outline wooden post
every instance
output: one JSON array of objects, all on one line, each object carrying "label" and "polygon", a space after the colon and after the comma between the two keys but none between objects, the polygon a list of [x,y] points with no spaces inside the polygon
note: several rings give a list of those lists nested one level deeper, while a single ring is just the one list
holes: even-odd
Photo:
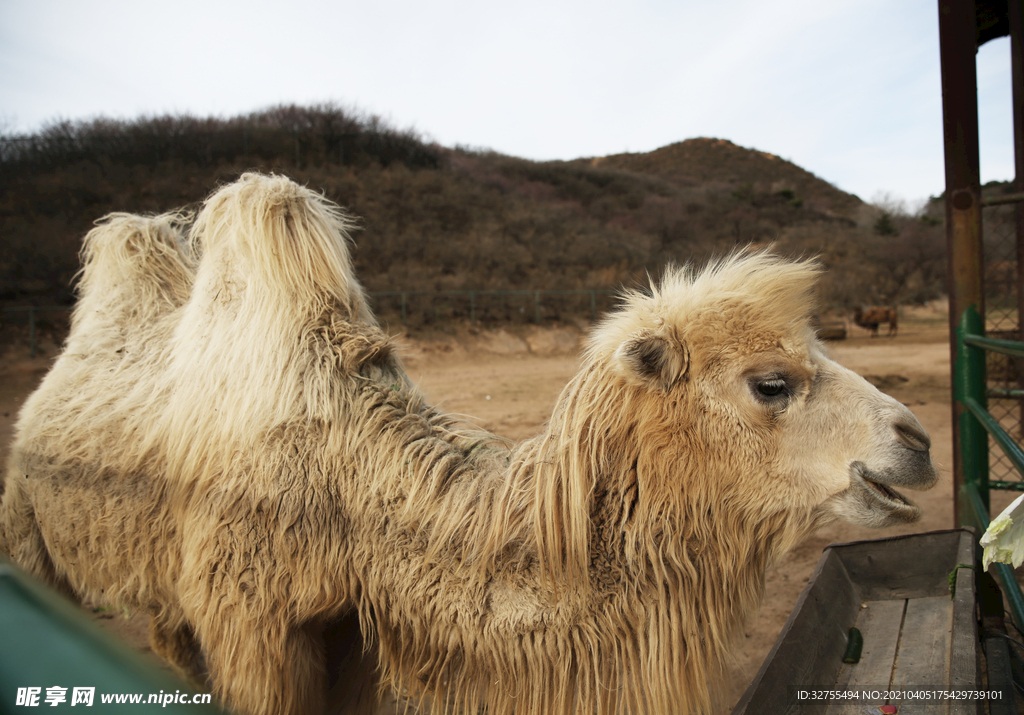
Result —
[{"label": "wooden post", "polygon": [[[1020,0],[1008,0],[1008,16],[1010,28],[1011,50],[1011,72],[1014,142],[1015,174],[1014,193],[1019,195],[1024,193],[1024,21],[1022,17]],[[1017,202],[1015,213],[1016,235],[1016,285],[1019,339],[1024,343],[1024,202]],[[1019,400],[1018,437],[1024,436],[1024,400]],[[1024,360],[1016,360],[1018,388],[1024,389]]]},{"label": "wooden post", "polygon": [[[984,309],[981,272],[982,260],[976,57],[976,22],[974,0],[939,0],[939,18],[945,163],[945,197],[947,240],[949,252],[950,320],[951,338],[983,327]],[[960,401],[967,393],[984,398],[984,352],[967,346],[957,349],[959,339],[951,342],[951,364],[953,379],[953,443],[954,517],[957,524],[972,523],[969,501],[962,494],[968,480],[977,482],[987,508],[987,435]]]}]

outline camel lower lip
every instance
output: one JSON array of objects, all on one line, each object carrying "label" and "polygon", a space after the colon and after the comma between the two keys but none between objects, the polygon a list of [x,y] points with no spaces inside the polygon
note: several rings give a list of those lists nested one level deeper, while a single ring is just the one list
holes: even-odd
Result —
[{"label": "camel lower lip", "polygon": [[919,520],[921,513],[921,509],[890,486],[894,481],[903,486],[908,486],[899,481],[901,474],[896,474],[892,478],[883,471],[877,472],[870,470],[865,463],[857,461],[850,464],[850,487],[836,496],[836,507],[838,514],[858,523],[875,527],[891,526],[910,523]]},{"label": "camel lower lip", "polygon": [[852,465],[853,472],[861,486],[861,490],[882,504],[897,510],[912,509],[916,510],[915,506],[901,494],[887,484],[882,476],[872,471],[863,463],[857,462]]},{"label": "camel lower lip", "polygon": [[875,481],[867,477],[862,474],[863,479],[867,485],[884,498],[906,505],[908,503],[902,495],[885,485]]}]

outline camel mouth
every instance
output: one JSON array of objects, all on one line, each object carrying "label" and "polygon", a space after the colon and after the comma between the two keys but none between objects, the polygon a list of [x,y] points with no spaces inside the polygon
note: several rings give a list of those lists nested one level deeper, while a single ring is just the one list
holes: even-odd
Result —
[{"label": "camel mouth", "polygon": [[860,474],[866,486],[874,490],[883,499],[905,505],[910,505],[907,499],[898,492],[879,482],[871,479],[863,474]]},{"label": "camel mouth", "polygon": [[851,484],[847,494],[857,505],[855,510],[863,517],[861,520],[873,526],[885,526],[916,521],[921,517],[920,508],[891,486],[892,481],[883,474],[873,472],[860,462],[855,462],[850,467]]}]

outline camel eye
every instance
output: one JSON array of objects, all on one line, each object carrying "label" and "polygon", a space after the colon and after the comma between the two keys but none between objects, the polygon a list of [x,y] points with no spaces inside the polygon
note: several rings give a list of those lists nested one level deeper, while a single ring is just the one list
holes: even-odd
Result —
[{"label": "camel eye", "polygon": [[763,403],[772,405],[777,407],[780,403],[784,403],[791,396],[791,391],[787,382],[784,378],[776,376],[752,380],[752,386],[754,395],[756,399]]}]

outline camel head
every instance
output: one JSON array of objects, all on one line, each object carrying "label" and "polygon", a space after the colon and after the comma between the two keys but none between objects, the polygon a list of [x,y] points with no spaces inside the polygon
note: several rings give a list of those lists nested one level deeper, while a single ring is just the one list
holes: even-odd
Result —
[{"label": "camel head", "polygon": [[650,292],[628,294],[623,310],[609,317],[592,338],[588,359],[617,375],[630,413],[616,418],[633,422],[626,432],[635,436],[637,482],[669,504],[675,491],[683,492],[682,501],[702,504],[705,513],[753,524],[798,515],[802,524],[821,524],[839,517],[860,525],[880,527],[918,520],[921,510],[897,490],[931,488],[938,477],[929,455],[930,439],[909,409],[829,358],[809,323],[818,268],[813,261],[791,262],[760,251],[717,262],[701,272],[673,268]]}]

